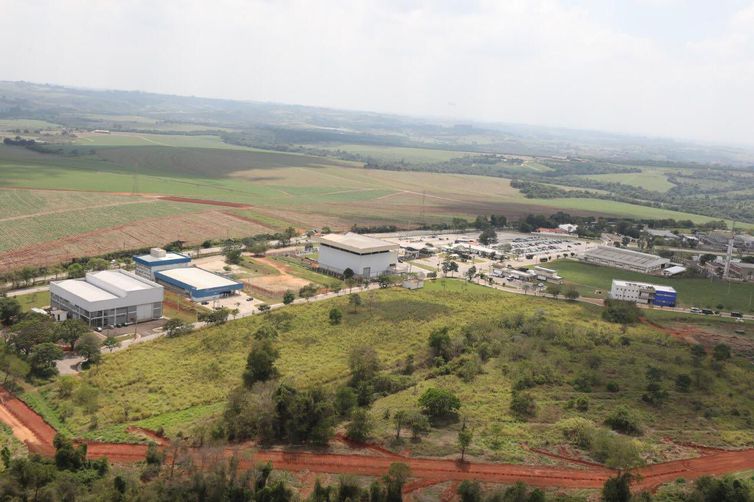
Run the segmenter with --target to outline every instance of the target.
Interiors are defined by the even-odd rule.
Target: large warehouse
[[[319,257],[319,267],[325,270],[339,274],[350,268],[355,275],[366,278],[376,277],[391,270],[397,263],[397,250],[400,245],[379,239],[350,232],[345,234],[328,234],[320,238]]]
[[[181,254],[170,252],[160,248],[152,248],[149,254],[136,256],[132,257],[136,266],[135,271],[137,275],[151,280],[155,280],[155,272],[171,269],[184,267],[188,267],[191,261],[190,257]]]
[[[609,296],[612,299],[628,301],[638,303],[660,306],[674,307],[676,305],[677,295],[675,289],[671,287],[653,284],[633,282],[620,280],[613,280]]]
[[[206,300],[230,296],[243,289],[243,284],[226,278],[220,275],[195,267],[182,267],[155,272],[155,279],[169,288],[182,292],[190,296],[192,300]]]
[[[80,319],[93,327],[105,327],[157,319],[162,316],[163,286],[124,270],[107,270],[87,273],[85,279],[73,279],[50,282],[51,308],[64,310],[73,318]]]
[[[626,249],[607,246],[601,246],[587,251],[582,257],[582,261],[599,265],[612,267],[644,273],[653,273],[663,269],[670,264],[670,260],[659,256]]]

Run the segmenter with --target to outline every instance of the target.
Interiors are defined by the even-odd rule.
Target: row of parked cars
[[[718,316],[722,315],[720,311],[709,309],[702,309],[694,307],[689,309],[689,313],[708,315],[718,315]],[[730,317],[736,318],[738,322],[743,322],[743,314],[740,312],[733,311],[729,313]]]

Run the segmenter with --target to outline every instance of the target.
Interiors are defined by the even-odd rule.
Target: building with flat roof
[[[543,281],[562,282],[562,277],[558,275],[556,270],[547,268],[540,266],[534,266],[533,270],[536,274],[538,280]]]
[[[51,308],[66,311],[71,318],[80,319],[93,327],[105,327],[157,319],[162,316],[163,286],[125,270],[106,270],[87,273],[84,279],[72,279],[50,282]]]
[[[320,242],[318,264],[321,269],[339,274],[350,268],[355,275],[366,278],[375,277],[392,270],[397,264],[397,251],[400,245],[368,236],[350,232],[345,234],[329,234],[321,237]]]
[[[155,280],[155,272],[176,268],[188,267],[191,261],[190,257],[181,254],[170,252],[160,248],[152,248],[149,254],[136,256],[132,257],[136,266],[135,271],[137,275],[151,280]]]
[[[243,289],[243,284],[220,275],[195,267],[181,267],[155,272],[155,279],[160,283],[171,289],[187,294],[193,300],[207,300],[230,296]]]
[[[614,279],[612,282],[609,298],[619,300],[651,305],[672,307],[676,305],[677,295],[675,289],[668,286],[619,280]]]
[[[660,271],[670,264],[670,260],[659,256],[632,250],[607,246],[602,246],[588,250],[581,257],[582,261],[599,265],[619,268],[644,273],[654,273]]]

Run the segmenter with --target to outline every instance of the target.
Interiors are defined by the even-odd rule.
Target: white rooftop
[[[204,289],[229,286],[237,285],[238,282],[231,280],[214,273],[195,267],[187,267],[185,268],[179,268],[161,271],[158,274],[181,282],[197,289]]]
[[[138,278],[135,275],[124,273],[119,270],[105,270],[87,274],[87,280],[94,278],[125,292],[129,292],[149,289],[153,288],[155,283],[147,282],[143,279]]]
[[[601,246],[589,250],[583,255],[586,257],[592,257],[640,266],[659,266],[670,262],[670,260],[656,255],[641,252],[622,248],[617,248],[609,246]]]
[[[136,256],[141,260],[151,263],[155,263],[165,261],[179,259],[188,259],[188,257],[184,255],[172,252],[168,252],[158,248],[152,250],[147,254]]]
[[[119,297],[83,280],[73,279],[69,279],[54,283],[58,286],[58,287],[75,295],[89,302],[94,302],[106,300],[111,300]]]
[[[675,289],[669,286],[659,285],[647,283],[638,282],[621,280],[613,279],[612,284],[620,287],[635,286],[647,288],[652,288],[657,291],[671,292],[676,293]]]
[[[390,242],[368,236],[351,232],[344,234],[328,234],[319,238],[321,243],[329,246],[360,254],[388,251],[398,249],[400,245]]]

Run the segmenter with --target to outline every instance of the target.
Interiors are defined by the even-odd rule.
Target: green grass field
[[[59,129],[63,127],[61,125],[41,120],[25,119],[0,119],[0,131],[8,131],[18,129],[27,129],[31,130],[40,129]]]
[[[23,312],[28,312],[30,309],[35,307],[40,308],[50,305],[50,295],[49,291],[42,291],[21,295],[13,297],[20,303]]]
[[[179,147],[186,148],[205,148],[229,150],[258,151],[256,149],[225,143],[218,136],[208,135],[191,135],[132,133],[91,134],[82,135],[74,141],[74,144],[93,147],[147,146]]]
[[[725,310],[754,311],[754,283],[737,283],[706,279],[672,278],[660,277],[608,267],[604,267],[568,260],[553,261],[547,266],[557,270],[559,274],[565,279],[566,284],[575,284],[584,296],[599,296],[594,294],[595,289],[602,291],[602,298],[606,295],[610,288],[612,279],[617,279],[660,284],[671,286],[677,290],[679,305],[715,308],[719,304],[725,305]]]
[[[674,187],[673,183],[669,182],[666,175],[666,171],[660,169],[642,168],[642,173],[620,173],[608,174],[590,175],[586,177],[599,181],[615,182],[643,188],[654,191],[665,192]]]
[[[731,408],[754,410],[749,363],[737,358],[725,364],[725,371],[716,377],[704,364],[696,370],[691,366],[689,348],[642,324],[626,329],[600,321],[598,306],[513,295],[451,279],[430,283],[422,291],[382,290],[362,295],[365,303],[355,311],[344,298],[290,307],[267,316],[254,316],[173,339],[163,339],[104,356],[103,364],[81,376],[70,399],[57,396],[57,383],[48,384],[32,395],[36,406],[55,424],[65,415],[65,426],[76,434],[103,439],[126,439],[125,428],[128,424],[165,428],[169,435],[189,434],[221,411],[228,392],[238,384],[254,330],[266,322],[276,325],[281,333],[277,345],[281,354],[278,366],[285,381],[298,386],[339,384],[348,378],[347,354],[352,347],[367,345],[376,348],[385,371],[396,371],[410,353],[416,358],[415,386],[377,400],[372,409],[378,439],[391,444],[392,424],[386,417],[400,409],[414,409],[420,392],[431,386],[453,390],[462,400],[461,414],[474,430],[473,454],[501,460],[520,461],[529,458],[521,443],[542,447],[565,442],[560,429],[567,420],[581,417],[598,425],[619,403],[632,407],[647,432],[634,442],[646,461],[672,455],[672,449],[660,440],[665,437],[722,444],[749,444],[754,440],[741,414],[730,413]],[[423,365],[428,359],[427,338],[433,329],[446,326],[456,339],[492,337],[492,354],[473,381],[464,381],[453,373],[431,376],[431,368]],[[537,404],[537,417],[528,422],[515,419],[509,411],[512,382],[529,372],[549,374],[548,382],[529,389]],[[434,429],[426,439],[410,446],[415,454],[440,455],[454,453],[456,423]],[[642,376],[649,365],[661,367],[669,395],[665,405],[655,408],[639,400],[645,384]],[[683,393],[673,390],[674,376],[699,370],[703,375],[706,388]],[[504,326],[519,314],[539,327],[525,335]],[[328,311],[337,305],[345,312],[342,324],[333,327],[328,321]],[[576,377],[587,374],[591,382],[591,391],[576,390],[572,384]],[[588,410],[578,411],[567,404],[573,397],[587,398]],[[607,382],[618,382],[619,392],[605,392]]]

